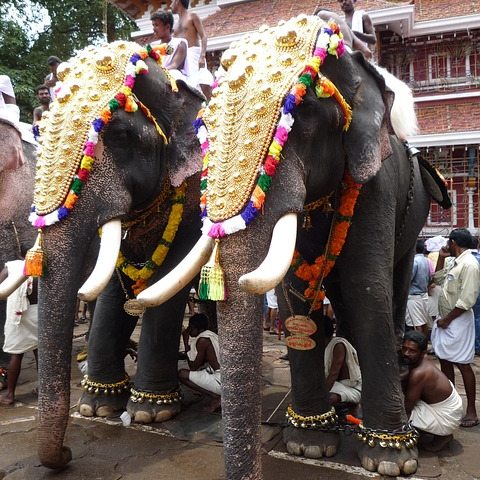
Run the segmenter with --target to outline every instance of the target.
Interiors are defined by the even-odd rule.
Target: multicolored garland
[[[138,101],[132,93],[137,75],[148,74],[148,67],[144,60],[149,57],[153,58],[157,63],[162,64],[162,57],[168,53],[169,45],[164,44],[152,47],[148,45],[132,55],[125,69],[125,77],[123,85],[118,93],[109,101],[107,106],[100,112],[99,116],[92,121],[88,136],[83,148],[83,155],[78,169],[72,181],[69,192],[62,206],[52,212],[45,215],[38,215],[33,204],[29,219],[33,226],[39,229],[39,235],[34,247],[27,252],[24,271],[25,275],[42,276],[45,262],[42,247],[41,229],[54,224],[68,217],[73,209],[88,178],[95,160],[94,151],[99,139],[99,135],[106,125],[111,121],[113,113],[121,107],[127,112],[135,112],[140,106],[148,118],[153,118],[146,107]],[[168,139],[155,121],[154,124],[166,143],[168,143]]]
[[[356,204],[362,185],[355,182],[348,171],[346,170],[343,177],[339,206],[334,218],[331,232],[325,254],[317,257],[313,263],[309,264],[303,259],[298,251],[295,251],[292,261],[292,269],[297,277],[309,283],[308,287],[304,292],[304,296],[314,302],[313,309],[316,310],[321,307],[325,294],[324,290],[318,291],[321,282],[328,276],[343,248],[350,227]]]
[[[131,261],[127,260],[121,252],[120,252],[115,266],[131,279],[135,281],[132,287],[132,290],[135,296],[145,289],[147,280],[152,276],[154,272],[164,261],[175,236],[182,219],[185,200],[185,194],[186,186],[184,182],[180,187],[175,188],[170,200],[171,208],[167,225],[157,246],[150,259],[146,261],[142,269],[136,268]]]
[[[264,164],[260,168],[258,180],[250,199],[241,213],[221,222],[215,223],[208,219],[207,202],[209,148],[208,131],[202,118],[203,110],[200,111],[194,125],[203,155],[203,161],[200,188],[201,192],[200,205],[203,222],[202,232],[216,239],[226,236],[244,229],[256,218],[263,207],[267,193],[279,163],[282,151],[294,122],[293,114],[297,106],[301,104],[309,87],[313,86],[321,66],[328,54],[339,58],[345,51],[343,36],[338,25],[331,19],[327,25],[321,27],[313,55],[282,103],[279,120],[266,156]],[[202,268],[200,289],[206,296],[201,299],[222,300],[226,299],[226,293],[211,298],[208,292],[225,292],[224,286],[223,273],[219,264],[218,243],[217,241],[210,261]]]

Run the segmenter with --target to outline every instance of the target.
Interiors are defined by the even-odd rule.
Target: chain
[[[372,448],[378,445],[382,448],[394,448],[399,450],[403,448],[412,449],[418,444],[419,433],[410,422],[398,429],[393,431],[365,427],[363,424],[357,425],[353,425],[339,419],[334,408],[325,413],[317,415],[305,416],[296,413],[290,405],[287,409],[286,416],[287,422],[295,428],[308,429],[329,432],[343,432],[347,435],[356,434],[357,438]]]
[[[95,382],[89,379],[88,375],[85,375],[81,382],[81,384],[85,391],[97,395],[103,394],[104,395],[119,395],[129,390],[130,386],[130,377],[125,373],[124,379],[118,382],[114,383],[108,383]]]
[[[310,212],[314,211],[318,209],[321,209],[323,213],[330,213],[334,211],[331,204],[331,198],[334,192],[331,193],[323,197],[304,206],[302,212],[304,216],[303,225],[302,223],[302,228],[309,230],[312,226],[311,221]]]
[[[182,394],[180,390],[178,390],[168,393],[163,394],[159,394],[137,390],[133,386],[131,389],[131,396],[130,398],[133,403],[142,403],[147,400],[149,403],[164,404],[170,404],[180,402],[182,398]]]
[[[118,268],[116,268],[115,271],[117,275],[119,282],[123,291],[125,295],[126,300],[129,300],[130,298],[128,294],[127,290],[123,281],[121,277],[121,275]]]
[[[395,244],[397,244],[401,238],[403,234],[405,227],[410,208],[413,202],[414,194],[414,182],[415,178],[414,171],[414,156],[406,146],[407,150],[407,157],[409,161],[410,172],[409,187],[407,197],[407,203],[405,207],[399,229],[395,239]]]

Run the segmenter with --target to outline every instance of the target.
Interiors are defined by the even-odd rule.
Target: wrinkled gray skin
[[[47,271],[39,285],[39,408],[38,453],[43,465],[56,469],[62,468],[71,458],[71,450],[63,444],[70,406],[70,386],[71,344],[77,291],[85,279],[89,247],[98,237],[98,228],[111,219],[120,218],[133,219],[135,211],[143,211],[157,197],[166,178],[188,178],[187,197],[183,221],[162,271],[172,267],[194,243],[198,228],[198,179],[190,175],[201,167],[199,151],[192,125],[202,99],[181,84],[178,95],[172,92],[168,81],[155,63],[148,58],[149,74],[137,77],[134,93],[151,111],[167,135],[174,135],[168,148],[140,109],[133,114],[117,109],[102,135],[104,151],[97,161],[76,205],[69,218],[44,230],[44,247],[48,261]],[[135,382],[138,389],[151,389],[159,394],[177,388],[177,355],[183,311],[188,293],[187,288],[161,309],[151,310],[145,315],[139,349],[138,372]],[[104,293],[98,300],[92,327],[89,357],[89,373],[95,382],[116,382],[123,379],[125,345],[137,318],[126,316],[122,308],[125,298],[115,275]],[[153,241],[154,233],[163,232],[168,208],[164,204],[156,230],[148,234],[142,243],[124,245],[126,257],[145,261],[156,247],[159,236]],[[103,403],[97,399],[83,397],[82,402],[94,413]],[[115,404],[107,402],[106,409],[123,408],[127,399],[123,397]],[[126,287],[130,287],[130,281],[123,277]]]
[[[412,190],[413,200],[406,215],[410,178],[410,165],[402,145],[394,138],[389,138],[387,129],[388,105],[391,99],[382,80],[360,54],[346,54],[338,60],[329,55],[321,70],[339,89],[353,110],[353,121],[347,133],[342,132],[343,114],[335,99],[318,99],[311,88],[295,114],[295,122],[265,203],[265,211],[246,229],[221,240],[220,247],[228,293],[227,302],[218,302],[218,318],[221,352],[225,456],[227,479],[262,479],[260,456],[260,391],[262,340],[262,298],[243,292],[238,285],[238,277],[257,267],[266,253],[273,227],[278,219],[288,212],[302,212],[303,206],[339,188],[344,169],[348,167],[355,180],[364,184],[344,250],[328,280],[328,291],[338,317],[348,324],[358,350],[363,376],[364,426],[392,430],[402,427],[406,421],[399,379],[395,345],[395,332],[404,312],[414,242],[427,216],[429,199],[422,185],[416,159],[414,163]],[[323,375],[323,350],[317,349],[307,352],[291,351],[293,408],[301,415],[320,414],[329,410]],[[397,450],[365,447],[359,443],[359,457],[366,468],[388,474],[412,473],[417,467],[417,450]],[[314,457],[335,454],[338,441],[335,435],[287,428],[283,434],[290,452]],[[313,216],[314,228],[309,235],[303,230],[298,238],[298,249],[311,262],[322,253],[328,229],[315,212]],[[388,154],[382,165],[381,149]]]
[[[20,254],[20,246],[27,249],[33,245],[36,234],[35,230],[28,221],[28,217],[33,197],[33,187],[35,172],[35,146],[21,140],[18,131],[8,124],[0,120],[0,176],[0,271],[4,266],[5,262],[18,259]],[[4,342],[4,327],[6,311],[6,300],[0,300],[0,366],[6,367],[8,363],[8,357],[1,349]]]

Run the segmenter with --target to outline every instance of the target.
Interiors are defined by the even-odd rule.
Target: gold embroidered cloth
[[[261,165],[267,153],[279,118],[282,101],[300,74],[312,55],[318,31],[324,22],[316,16],[300,15],[273,28],[261,27],[258,32],[246,36],[234,44],[222,55],[221,64],[226,73],[206,109],[203,118],[208,131],[209,147],[207,205],[208,217],[215,222],[223,221],[239,213],[250,197]]]
[[[68,61],[59,65],[57,74],[62,83],[57,97],[50,105],[49,111],[43,113],[40,125],[40,150],[38,154],[34,196],[34,202],[37,214],[42,215],[48,214],[62,205],[68,193],[73,177],[79,166],[83,155],[83,148],[92,122],[108,104],[111,99],[118,93],[124,82],[126,66],[132,54],[139,50],[139,45],[132,42],[119,41],[99,47],[90,46]]]

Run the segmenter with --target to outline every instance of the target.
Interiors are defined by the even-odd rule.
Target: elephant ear
[[[383,160],[392,154],[389,136],[393,131],[390,121],[390,112],[393,101],[393,92],[386,87],[383,77],[366,61],[361,53],[357,52],[351,55],[353,63],[357,64],[358,75],[355,81],[356,90],[351,107],[353,112],[351,125],[345,135],[344,146],[347,156],[347,161],[350,172],[355,181],[363,184],[370,180],[379,170]]]
[[[176,81],[179,88],[177,114],[172,127],[172,137],[168,149],[168,154],[167,169],[172,186],[179,186],[187,178],[200,171],[202,166],[202,161],[201,150],[193,127],[193,123],[204,99],[200,94],[192,89],[182,81]]]

